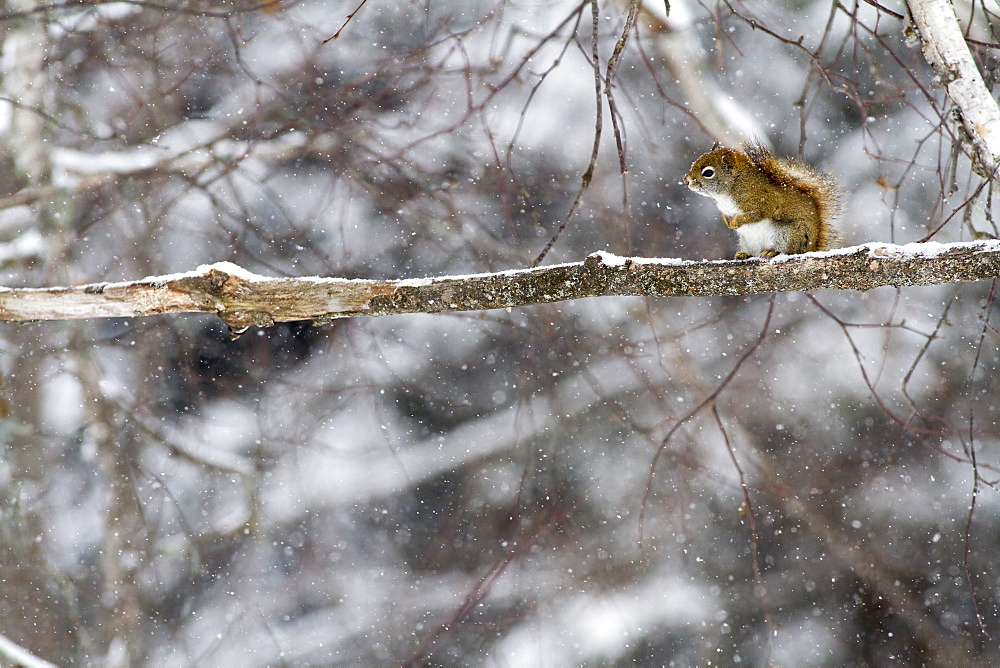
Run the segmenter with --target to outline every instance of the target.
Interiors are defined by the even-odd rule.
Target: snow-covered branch
[[[265,166],[306,156],[330,152],[337,147],[337,139],[331,134],[321,134],[310,137],[294,130],[269,139],[246,141],[228,138],[229,127],[205,121],[192,121],[169,131],[152,143],[116,151],[91,153],[70,149],[55,149],[52,154],[55,185],[43,185],[26,188],[14,194],[0,198],[0,210],[46,200],[68,193],[83,193],[115,182],[123,178],[147,175],[154,172],[182,174],[192,178],[202,176],[209,180],[238,164],[259,171]]]
[[[234,332],[296,320],[326,321],[345,317],[488,310],[603,296],[721,296],[824,289],[867,290],[883,286],[913,286],[1000,278],[1000,240],[947,244],[929,243],[901,246],[876,243],[832,251],[780,257],[770,261],[738,261],[626,258],[598,251],[581,262],[474,275],[392,280],[325,278],[272,278],[256,275],[228,262],[206,265],[187,273],[150,277],[131,282],[90,284],[73,287],[0,289],[0,320],[13,321],[145,316],[165,313],[198,312],[218,314]]]
[[[988,178],[1000,167],[1000,109],[987,88],[966,43],[952,3],[947,0],[908,0],[907,5],[922,42],[922,52],[944,86],[951,101],[956,105],[964,135],[963,139],[973,160],[973,167],[981,175]]]

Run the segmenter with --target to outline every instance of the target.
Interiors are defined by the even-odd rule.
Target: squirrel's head
[[[703,155],[696,160],[685,177],[684,182],[692,191],[705,196],[712,197],[719,193],[728,193],[731,188],[735,174],[741,163],[748,162],[748,158],[741,152],[734,149],[722,147],[713,150]]]

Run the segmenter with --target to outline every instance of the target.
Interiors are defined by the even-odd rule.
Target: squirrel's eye
[[[701,171],[702,177],[710,179],[714,177],[716,172],[715,168],[709,166],[705,166]]]

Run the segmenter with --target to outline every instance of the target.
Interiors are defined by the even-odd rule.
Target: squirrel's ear
[[[721,142],[717,141],[715,141],[712,146],[711,150],[715,150],[721,147]]]

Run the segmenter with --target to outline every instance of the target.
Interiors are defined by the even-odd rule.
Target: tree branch
[[[21,666],[25,668],[56,668],[56,665],[35,656],[28,651],[2,635],[0,635],[0,654],[10,660],[14,665]]]
[[[908,0],[907,5],[921,41],[924,57],[933,68],[951,100],[957,108],[956,116],[964,132],[963,141],[973,161],[973,169],[984,178],[991,178],[1000,166],[1000,108],[987,88],[967,45],[952,4],[947,0]]]
[[[192,272],[146,278],[132,282],[91,284],[72,287],[0,289],[0,321],[52,320],[109,317],[133,317],[167,313],[201,312],[218,314],[236,334],[252,326],[271,326],[278,322],[313,320],[319,323],[345,317],[488,310],[603,296],[724,296],[824,289],[868,290],[883,286],[915,286],[1000,278],[1000,240],[945,244],[925,243],[902,246],[877,243],[819,253],[740,261],[625,258],[600,251],[580,262],[475,275],[393,280],[325,278],[271,278],[253,274],[227,261],[203,266]]]

